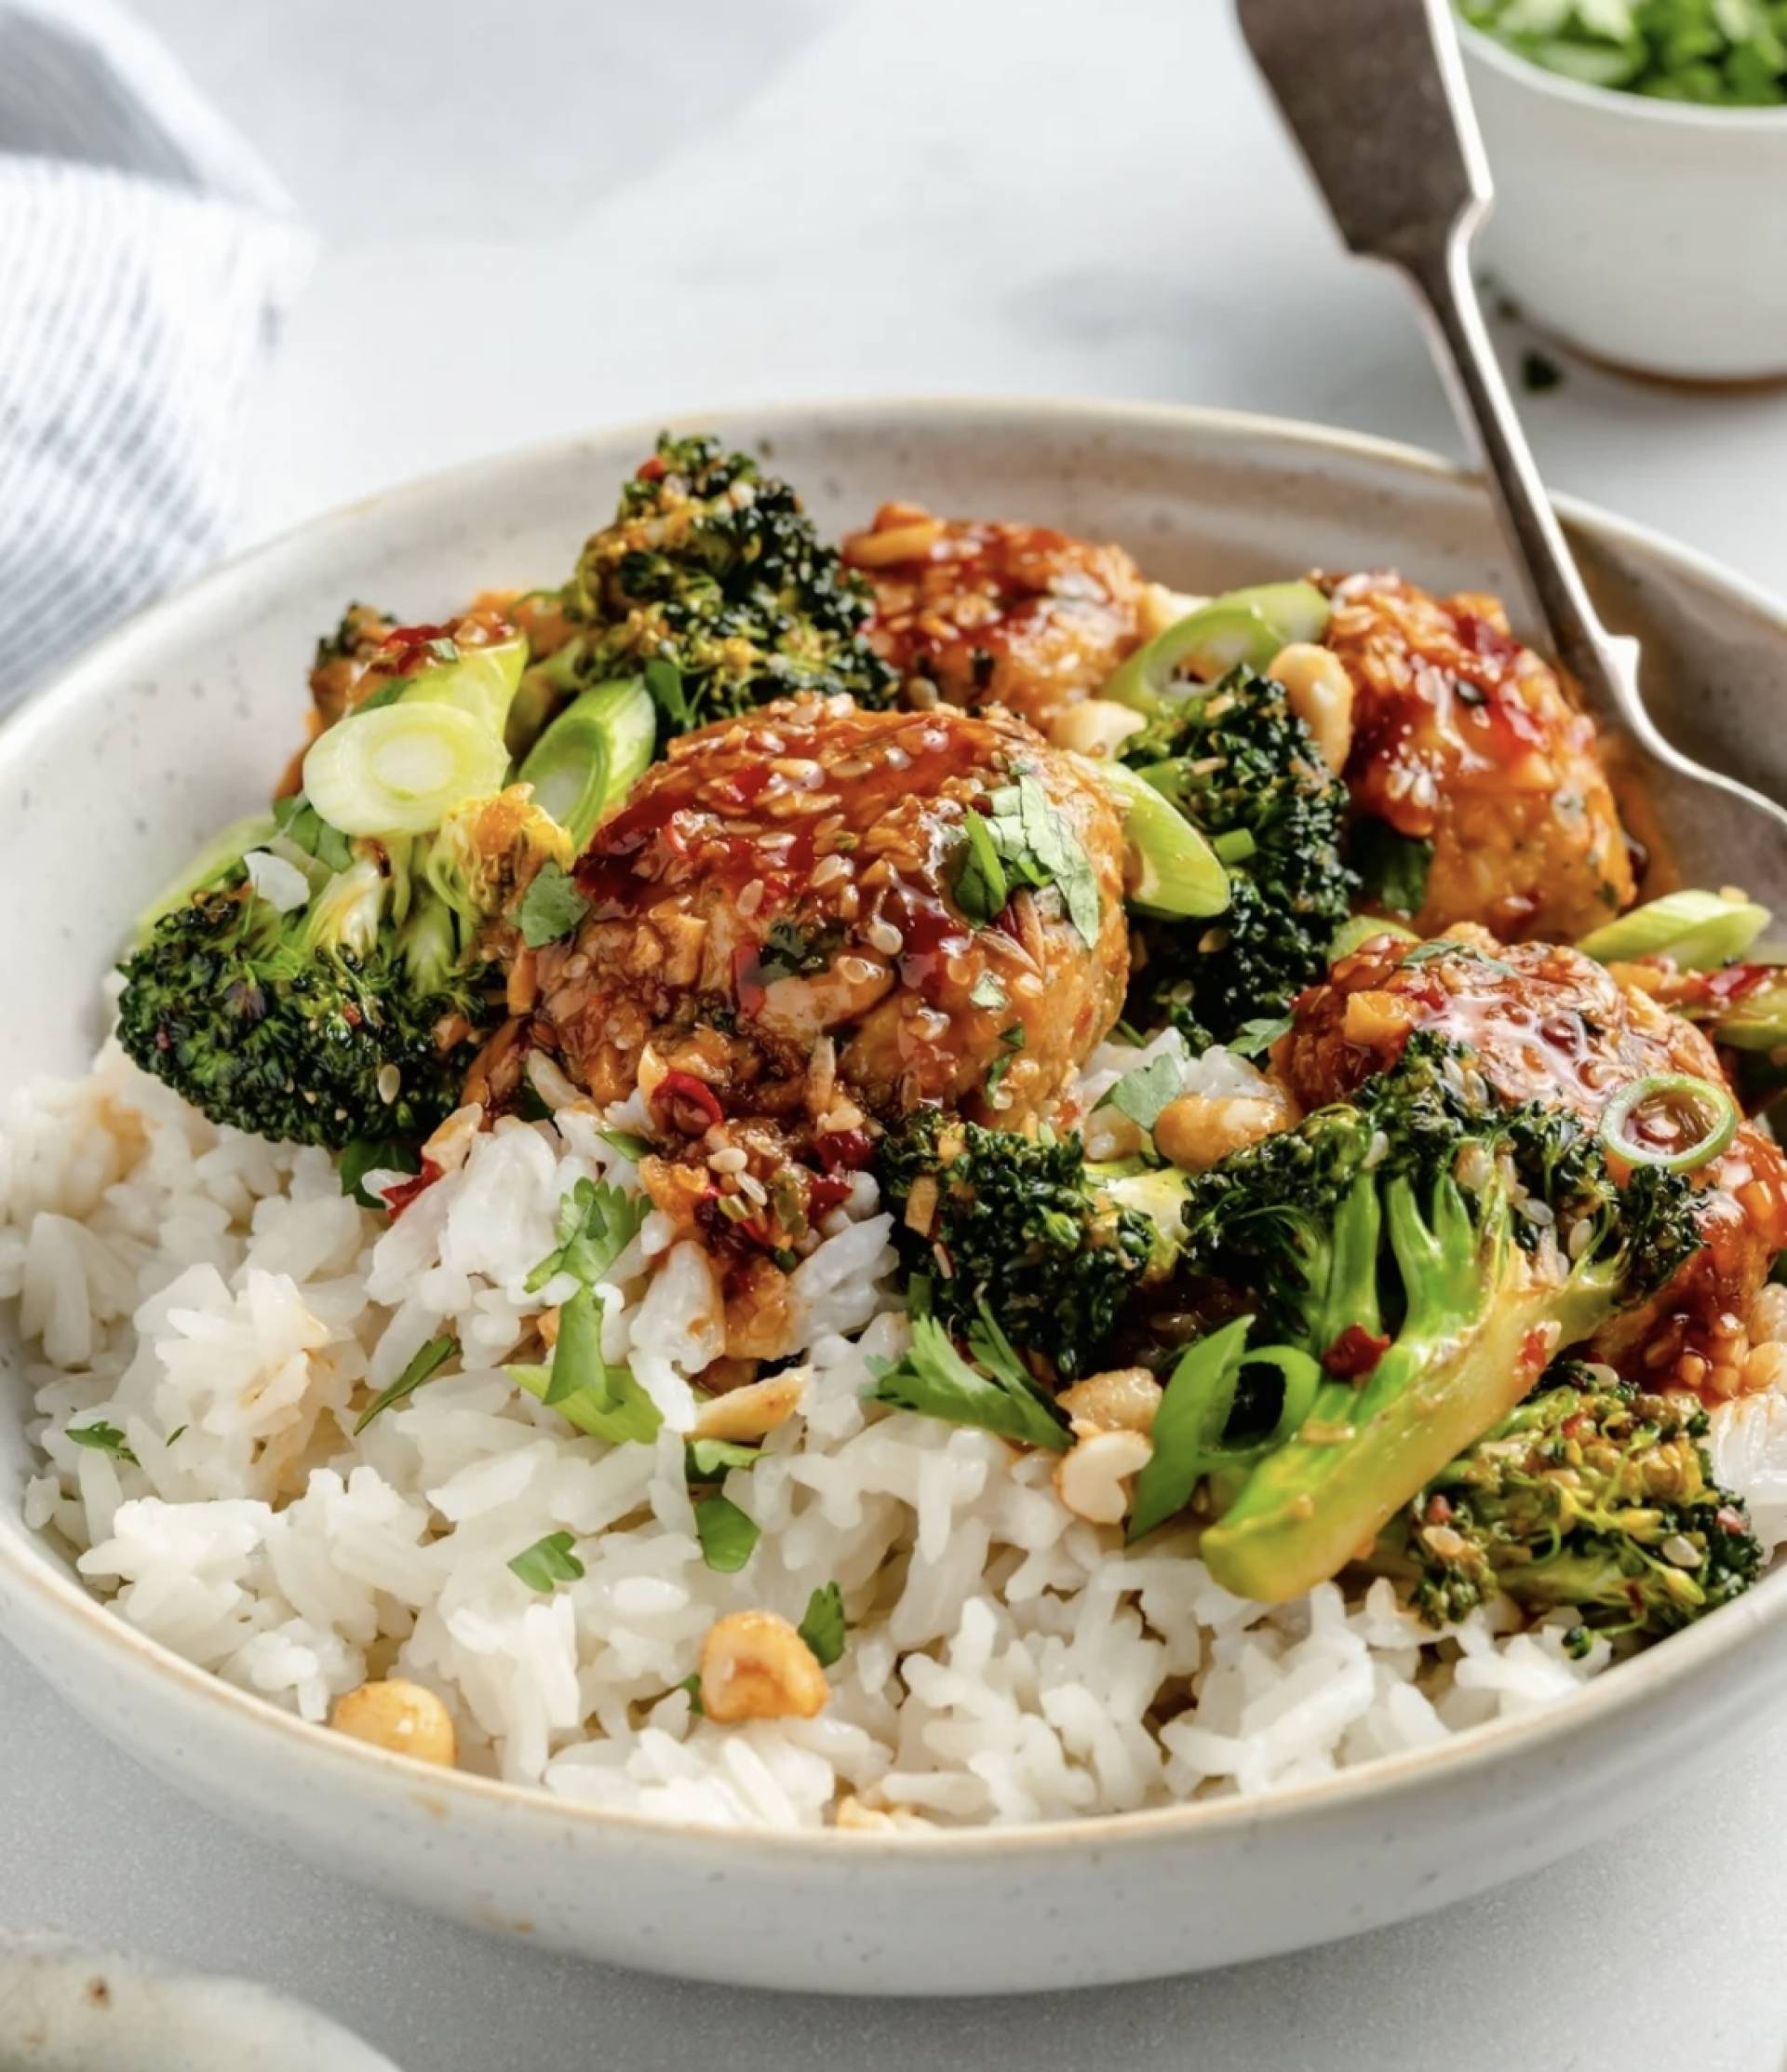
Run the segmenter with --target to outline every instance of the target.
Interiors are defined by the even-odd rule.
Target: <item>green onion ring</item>
[[[1672,1173],[1693,1171],[1721,1152],[1732,1140],[1740,1120],[1737,1105],[1727,1089],[1697,1076],[1680,1073],[1649,1074],[1623,1089],[1608,1105],[1600,1119],[1599,1135],[1608,1151],[1629,1164],[1652,1166]],[[1633,1142],[1625,1132],[1636,1110],[1648,1102],[1671,1098],[1694,1106],[1707,1122],[1703,1134],[1685,1150],[1668,1153]]]

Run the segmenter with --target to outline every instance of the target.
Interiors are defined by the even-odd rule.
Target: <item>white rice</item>
[[[665,1417],[657,1444],[611,1448],[573,1433],[501,1372],[537,1314],[572,1284],[526,1292],[563,1193],[583,1177],[638,1182],[584,1110],[499,1126],[390,1225],[343,1198],[329,1158],[213,1128],[110,1047],[87,1079],[23,1088],[0,1127],[0,1303],[16,1304],[43,1468],[26,1489],[27,1523],[76,1553],[80,1573],[134,1626],[195,1662],[315,1721],[367,1677],[400,1674],[433,1688],[450,1709],[466,1766],[589,1802],[728,1823],[813,1825],[866,1807],[907,1823],[1042,1821],[1299,1783],[1565,1697],[1610,1658],[1566,1659],[1559,1621],[1526,1632],[1485,1610],[1442,1638],[1404,1611],[1387,1581],[1350,1598],[1332,1583],[1276,1609],[1231,1598],[1166,1535],[1133,1553],[1058,1503],[1043,1457],[1018,1458],[988,1434],[864,1406],[869,1358],[902,1346],[887,1219],[866,1178],[794,1277],[799,1346],[811,1373],[801,1410],[724,1489],[762,1528],[748,1566],[730,1576],[704,1566],[683,1468],[694,1379],[720,1348],[719,1291],[704,1256],[652,1216],[609,1275],[605,1352],[627,1362]],[[853,1626],[821,1716],[727,1728],[694,1716],[682,1686],[717,1616],[759,1606],[799,1621],[814,1587],[839,1581]],[[1771,1543],[1787,1538],[1787,1394],[1769,1394],[1717,1414],[1716,1461]],[[354,1409],[443,1330],[464,1347],[464,1370],[431,1381],[353,1438]],[[509,1571],[510,1557],[554,1531],[570,1532],[585,1574],[543,1597]],[[1185,1064],[1190,1088],[1243,1091],[1252,1069],[1216,1051]],[[69,1441],[64,1427],[103,1419],[122,1431],[140,1466]],[[1112,1043],[1088,1066],[1085,1106],[1140,1054]]]

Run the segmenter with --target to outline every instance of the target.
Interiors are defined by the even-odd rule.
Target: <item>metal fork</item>
[[[1470,264],[1472,243],[1492,205],[1493,185],[1467,91],[1450,0],[1236,0],[1243,32],[1350,249],[1399,266],[1431,314],[1435,351],[1460,413],[1479,442],[1504,531],[1560,658],[1598,725],[1619,745],[1621,775],[1635,780],[1679,881],[1717,887],[1749,865],[1762,897],[1787,889],[1787,812],[1754,790],[1683,755],[1661,735],[1641,700],[1637,640],[1609,632],[1596,612],[1544,489],[1484,325]]]

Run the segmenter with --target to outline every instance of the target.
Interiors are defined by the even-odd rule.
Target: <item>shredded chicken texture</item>
[[[1454,930],[1459,951],[1405,962],[1406,943],[1390,936],[1367,942],[1297,1002],[1294,1029],[1278,1045],[1274,1066],[1306,1107],[1347,1097],[1368,1077],[1392,1064],[1415,1029],[1432,1029],[1470,1047],[1487,1080],[1507,1099],[1570,1109],[1592,1124],[1620,1090],[1653,1073],[1684,1073],[1724,1085],[1718,1056],[1700,1029],[1575,949],[1544,944],[1501,946],[1478,928]],[[1695,1175],[1704,1245],[1649,1303],[1617,1316],[1593,1341],[1594,1353],[1653,1387],[1673,1382],[1717,1395],[1736,1392],[1748,1347],[1746,1322],[1776,1255],[1787,1245],[1787,1159],[1759,1126],[1745,1122],[1729,1146]]]
[[[1043,1110],[1119,1015],[1127,974],[1122,820],[1095,778],[1011,718],[958,712],[863,712],[845,699],[804,697],[681,738],[593,840],[576,872],[590,910],[573,938],[541,953],[535,1033],[598,1099],[624,1098],[638,1079],[667,1114],[705,1124],[721,1114],[788,1119],[817,1101],[858,1123],[937,1100],[981,1120],[1017,1123]],[[975,924],[956,897],[966,815],[1023,773],[1041,787],[1050,812],[1085,855],[1095,885],[1097,924],[1089,940],[1070,918],[1058,885],[1021,889],[991,924]]]
[[[1632,902],[1632,862],[1589,719],[1575,707],[1552,666],[1512,638],[1501,602],[1480,593],[1437,599],[1391,573],[1362,573],[1329,583],[1333,612],[1325,640],[1354,679],[1353,736],[1346,774],[1356,810],[1433,847],[1425,896],[1413,925],[1430,935],[1461,921],[1480,922],[1504,939],[1576,938]]]
[[[870,581],[876,600],[869,639],[911,683],[930,684],[945,699],[973,710],[1001,705],[1044,731],[1063,708],[1093,694],[1140,639],[1143,584],[1132,558],[1119,546],[1083,542],[1053,529],[1017,524],[939,518],[917,505],[883,505],[870,528],[845,539],[843,558]]]

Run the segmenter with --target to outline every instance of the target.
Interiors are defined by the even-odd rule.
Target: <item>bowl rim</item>
[[[1787,106],[1731,106],[1675,101],[1579,81],[1548,69],[1460,16],[1456,20],[1460,42],[1469,56],[1540,94],[1579,109],[1627,114],[1636,120],[1686,130],[1723,130],[1768,135],[1787,132]]]
[[[0,1529],[0,1599],[29,1592],[44,1621],[64,1627],[83,1650],[172,1686],[176,1697],[220,1710],[230,1730],[274,1747],[276,1733],[318,1772],[334,1769],[350,1790],[383,1777],[435,1818],[453,1810],[611,1831],[642,1846],[682,1844],[792,1860],[849,1854],[898,1860],[1163,1847],[1185,1836],[1269,1825],[1363,1807],[1508,1756],[1536,1755],[1751,1643],[1787,1621],[1787,1562],[1744,1596],[1553,1703],[1305,1783],[1270,1790],[1052,1821],[918,1830],[729,1826],[585,1802],[547,1789],[428,1763],[338,1734],[200,1667],[138,1630],[41,1554],[42,1538],[10,1514]],[[710,407],[560,436],[432,470],[297,522],[206,571],[101,638],[0,719],[0,761],[52,730],[59,706],[126,666],[134,645],[226,598],[239,581],[370,516],[401,521],[409,509],[468,496],[478,483],[569,457],[595,438],[651,441],[659,430],[719,424],[775,437],[778,427],[896,418],[1020,430],[1041,418],[1133,432],[1149,427],[1276,445],[1290,454],[1352,458],[1409,477],[1482,492],[1481,475],[1424,448],[1311,422],[1196,405],[1055,397],[891,395]],[[1559,495],[1556,505],[1569,527],[1619,542],[1706,581],[1760,619],[1787,645],[1787,603],[1707,555],[1579,499]]]

